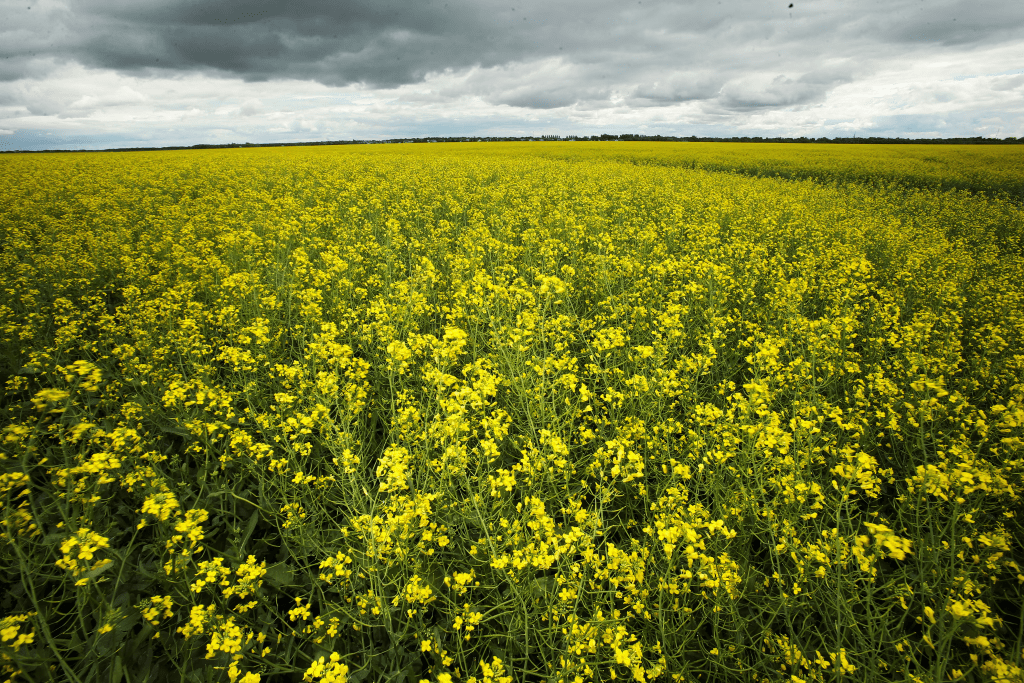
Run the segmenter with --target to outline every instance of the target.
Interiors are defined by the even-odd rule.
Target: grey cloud
[[[967,3],[956,0],[918,0],[898,5],[898,11],[893,15],[877,15],[870,18],[878,37],[884,41],[952,46],[997,41],[1018,33],[1024,25],[1024,4],[989,0]]]
[[[850,63],[845,60],[822,65],[795,78],[780,74],[770,77],[763,74],[742,77],[725,84],[713,105],[730,110],[753,110],[771,108],[781,108],[808,105],[823,101],[831,89],[854,80],[854,69]]]
[[[763,108],[787,107],[807,104],[822,100],[827,89],[818,84],[795,80],[779,75],[766,84],[756,84],[742,81],[729,83],[723,89],[718,103],[725,108],[744,110]]]
[[[489,104],[534,109],[551,109],[572,106],[580,103],[607,102],[613,93],[599,65],[573,64],[560,56],[526,63],[514,63],[490,69],[475,69],[454,83],[427,95],[416,95],[406,98],[408,101],[439,102],[451,101],[468,96],[474,96]]]
[[[38,80],[44,78],[59,67],[59,61],[51,58],[40,59],[30,55],[17,55],[12,57],[0,58],[0,82],[7,82],[22,79]]]
[[[479,3],[463,0],[416,2],[353,0],[338,2],[299,0],[295,2],[234,2],[202,3],[174,0],[157,4],[109,2],[89,5],[80,18],[81,37],[68,53],[86,65],[125,71],[147,69],[176,69],[220,72],[256,81],[277,78],[308,79],[331,85],[362,83],[372,87],[391,87],[422,80],[428,72],[498,64],[528,53],[523,36],[535,27],[513,23],[524,13],[511,11],[485,12]]]
[[[1024,73],[1015,75],[997,78],[991,86],[993,90],[1002,91],[1014,90],[1024,86]]]
[[[637,87],[633,93],[633,98],[642,104],[646,101],[655,104],[666,104],[713,98],[720,90],[723,84],[720,78],[712,73],[683,73],[669,74],[663,79],[643,84]]]
[[[555,89],[547,90],[539,90],[527,88],[523,88],[505,93],[498,97],[488,98],[484,101],[494,104],[502,104],[517,107],[536,109],[549,109],[569,106],[574,104],[580,100],[578,93],[572,90]]]
[[[607,107],[615,94],[629,107],[656,108],[703,100],[711,110],[754,111],[819,103],[833,88],[884,64],[913,46],[979,43],[1020,35],[1024,12],[996,0],[885,0],[796,0],[791,10],[782,0],[703,0],[597,0],[584,4],[521,0],[229,0],[64,0],[37,0],[38,9],[15,14],[0,34],[0,81],[38,78],[68,62],[142,76],[205,74],[236,77],[249,82],[296,79],[334,86],[360,84],[368,89],[391,89],[425,82],[436,74],[468,74],[461,82],[434,93],[403,94],[404,101],[444,102],[470,96],[488,103],[531,109]],[[77,117],[86,109],[67,101],[31,105],[47,112]],[[234,104],[243,117],[261,113],[259,106]]]

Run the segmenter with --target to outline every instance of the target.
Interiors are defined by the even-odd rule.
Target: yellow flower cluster
[[[24,645],[32,644],[35,639],[35,633],[31,624],[27,623],[34,613],[26,613],[6,616],[0,619],[0,640],[4,647],[10,647],[16,652]],[[21,630],[27,626],[27,630]]]
[[[347,675],[349,670],[348,666],[340,662],[340,655],[337,653],[332,653],[329,658],[321,657],[315,661],[303,674],[303,681],[309,681],[315,683],[345,683],[347,680]]]
[[[174,618],[174,612],[173,610],[174,604],[172,596],[154,596],[148,599],[148,603],[143,603],[139,608],[143,617],[154,626],[159,626],[161,619]]]
[[[0,674],[5,674],[8,681],[15,681],[23,671],[16,664],[13,655],[17,654],[23,646],[27,646],[35,643],[35,630],[29,620],[38,613],[11,614],[0,618]]]
[[[76,582],[75,586],[84,586],[103,569],[112,565],[113,559],[100,559],[92,562],[95,554],[104,548],[110,548],[109,539],[87,528],[81,528],[62,542],[60,548],[63,556],[56,561],[56,565],[70,572],[75,577],[81,577]]]

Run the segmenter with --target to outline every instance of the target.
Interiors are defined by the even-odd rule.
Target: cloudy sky
[[[210,143],[358,139],[430,136],[637,133],[688,136],[791,136],[1024,137],[1024,2],[1007,0],[792,0],[549,0],[0,0],[0,149],[77,149]]]

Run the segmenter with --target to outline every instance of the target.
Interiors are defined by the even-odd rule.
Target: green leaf
[[[259,511],[255,509],[249,520],[243,537],[239,547],[244,550],[246,544],[251,537],[259,520]]]
[[[434,593],[443,593],[445,589],[444,579],[445,575],[444,570],[436,565],[430,565],[419,572],[420,575],[431,588]]]
[[[550,576],[544,576],[536,578],[531,587],[534,598],[545,600],[551,595],[557,591],[557,583],[554,577]]]
[[[159,663],[154,666],[154,648],[148,645],[145,649],[140,651],[136,647],[137,654],[130,660],[132,664],[132,670],[131,672],[132,680],[127,681],[127,683],[169,680],[174,680],[168,675],[163,675],[163,670]],[[154,675],[150,676],[151,670]]]
[[[114,666],[112,675],[111,679],[111,683],[120,683],[123,676],[123,669],[122,660],[119,655],[115,657],[114,662]]]
[[[138,650],[143,642],[151,638],[156,630],[149,622],[143,622],[140,632],[137,634],[132,642],[132,649]]]
[[[45,535],[42,541],[42,545],[50,546],[55,545],[61,542],[68,536],[68,532],[53,532]]]
[[[115,562],[112,560],[105,564],[84,574],[84,578],[90,579],[94,579],[105,572],[113,568]]]
[[[117,608],[126,607],[132,602],[130,592],[124,591],[117,595],[111,603],[112,607]]]
[[[508,662],[508,656],[504,648],[502,648],[493,642],[488,644],[488,649],[492,657],[497,657],[504,662]]]
[[[129,633],[142,618],[138,611],[124,616],[116,625],[113,632],[116,641],[121,642],[126,638]]]
[[[292,585],[294,571],[289,564],[283,562],[268,567],[265,578],[273,587],[280,588],[284,586]]]
[[[165,433],[186,437],[191,436],[190,432],[179,425],[165,420],[156,420],[158,427]]]
[[[151,583],[153,579],[157,579],[156,564],[151,561],[147,561],[139,558],[135,572],[136,574],[136,578],[141,578],[146,580],[146,583]]]
[[[323,645],[314,643],[312,649],[312,659],[315,661],[321,657],[323,657],[328,660],[333,651],[324,647]]]
[[[351,673],[347,676],[347,680],[350,683],[359,683],[369,675],[370,671],[369,666],[365,666],[357,671]]]

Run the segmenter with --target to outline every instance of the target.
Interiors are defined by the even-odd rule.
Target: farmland
[[[3,156],[0,160],[0,590],[0,670],[15,681],[394,681],[454,683],[630,681],[1024,681],[1024,527],[1024,214],[1016,148],[887,148],[651,143],[493,143]]]

